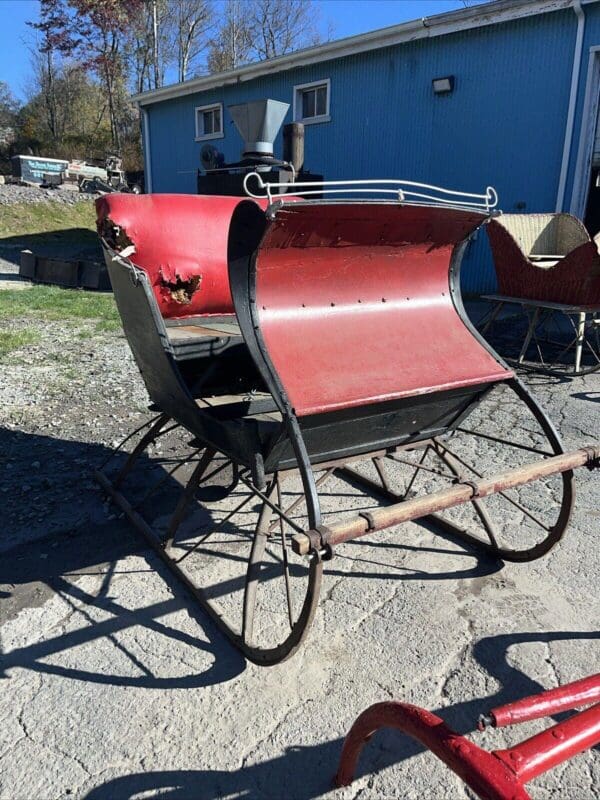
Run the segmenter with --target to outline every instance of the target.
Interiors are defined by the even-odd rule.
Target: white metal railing
[[[441,205],[455,208],[470,209],[477,209],[489,212],[496,207],[498,200],[497,191],[489,185],[483,194],[466,193],[422,183],[402,180],[358,180],[286,183],[273,183],[265,182],[257,171],[245,175],[243,186],[247,195],[255,199],[267,199],[270,204],[274,202],[293,202],[294,198],[314,196],[366,194],[381,194],[392,195],[401,203],[408,203],[414,205]],[[292,192],[293,196],[278,193],[283,188]],[[256,181],[256,187],[253,192],[249,187],[250,180]],[[257,189],[263,194],[256,194]]]

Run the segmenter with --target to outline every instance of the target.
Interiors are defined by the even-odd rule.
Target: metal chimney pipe
[[[283,160],[292,164],[297,175],[302,170],[304,163],[304,124],[297,122],[285,124],[283,131]]]

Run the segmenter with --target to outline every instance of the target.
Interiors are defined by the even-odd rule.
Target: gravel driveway
[[[292,660],[266,670],[246,663],[112,508],[105,506],[91,474],[119,439],[148,417],[145,391],[121,333],[98,334],[86,321],[9,323],[34,327],[39,342],[16,352],[2,365],[0,450],[2,471],[1,599],[0,796],[3,800],[105,799],[155,797],[190,800],[220,798],[449,798],[469,797],[460,781],[422,748],[393,733],[379,733],[366,749],[355,784],[344,790],[331,789],[344,734],[357,714],[371,702],[397,697],[439,712],[457,731],[473,731],[478,715],[492,705],[598,671],[600,570],[597,555],[600,509],[599,473],[579,470],[577,507],[567,537],[547,558],[530,564],[502,564],[475,557],[413,522],[365,545],[348,543],[326,569],[323,597],[308,643]],[[529,383],[558,426],[569,448],[600,439],[600,374],[572,381],[530,377]],[[600,757],[592,750],[531,783],[533,798],[579,800],[600,796]],[[492,750],[540,728],[532,723],[516,733],[493,731],[472,738]]]

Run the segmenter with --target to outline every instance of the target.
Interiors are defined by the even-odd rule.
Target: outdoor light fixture
[[[455,80],[454,76],[449,76],[441,78],[433,79],[432,84],[433,90],[435,94],[440,94],[451,93],[454,88]]]

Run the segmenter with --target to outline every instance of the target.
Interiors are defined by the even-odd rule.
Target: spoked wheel
[[[281,478],[277,474],[270,482],[255,531],[248,563],[244,596],[242,637],[248,658],[261,663],[275,663],[291,656],[302,643],[312,622],[318,604],[323,568],[322,561],[313,554],[308,561],[295,555],[291,549],[291,536],[303,527],[298,524],[299,515],[295,518],[289,516],[301,506],[304,499],[300,489],[297,497],[288,499],[288,505],[284,508],[284,499],[290,492],[284,493]]]
[[[292,535],[310,526],[302,481],[296,472],[270,476],[263,492],[253,485],[250,472],[201,442],[190,442],[187,431],[162,413],[136,431],[117,449],[137,435],[137,444],[117,469],[106,469],[108,462],[95,474],[101,486],[174,573],[181,579],[218,626],[249,660],[264,665],[275,664],[291,656],[305,639],[318,605],[323,566],[317,555],[306,558],[295,555],[289,546]],[[149,457],[149,447],[158,448],[153,457]]]
[[[516,379],[501,387],[496,387],[451,435],[430,440],[411,451],[389,453],[357,468],[344,468],[339,471],[354,481],[361,482],[372,493],[378,492],[394,503],[434,492],[459,481],[463,483],[475,482],[488,475],[501,473],[563,452],[557,433],[543,412],[522,384]],[[431,514],[426,519],[445,532],[502,560],[520,562],[532,561],[544,555],[561,539],[568,524],[574,500],[573,472],[565,472],[481,499],[474,496],[471,502],[447,510],[443,515]],[[515,404],[515,392],[520,402]]]
[[[275,664],[291,656],[305,639],[318,605],[322,574],[322,563],[315,555],[307,559],[295,555],[291,550],[290,537],[307,526],[302,482],[296,475],[271,477],[264,491],[258,490],[252,483],[248,470],[241,469],[219,454],[207,450],[198,460],[174,511],[164,525],[162,556],[192,590],[220,627],[250,661],[264,665]]]

